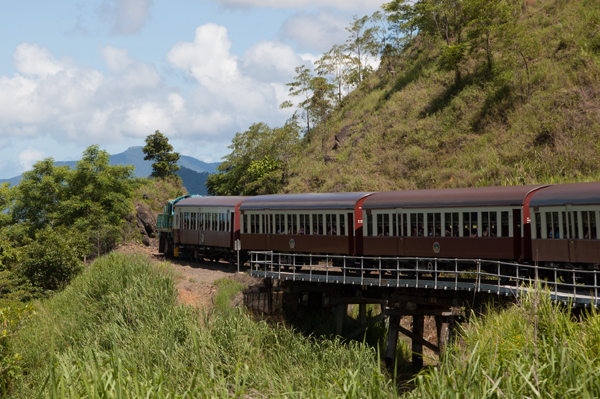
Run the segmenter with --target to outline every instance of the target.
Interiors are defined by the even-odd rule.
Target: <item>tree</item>
[[[181,168],[176,164],[180,158],[180,153],[173,152],[173,147],[169,143],[167,137],[162,134],[159,130],[156,130],[154,134],[149,135],[145,140],[146,144],[143,148],[143,151],[146,155],[143,160],[150,160],[155,161],[152,165],[153,171],[151,175],[154,177],[163,178],[174,176],[175,172]]]
[[[492,35],[499,33],[504,28],[506,28],[516,21],[521,11],[521,1],[517,0],[469,0],[467,3],[467,13],[472,16],[469,24],[471,28],[468,34],[474,48],[481,47],[485,50],[488,72],[492,74],[493,66]]]
[[[28,230],[29,236],[33,238],[37,230],[50,226],[61,223],[61,219],[59,210],[60,204],[64,197],[64,187],[70,170],[69,166],[55,167],[53,158],[48,158],[35,164],[32,170],[24,173],[20,183],[17,187],[17,191],[12,212],[14,219],[25,224]]]
[[[14,195],[15,189],[11,188],[9,183],[2,183],[0,186],[0,229],[5,226],[10,224],[12,222],[12,218],[10,214],[10,210],[14,201]]]
[[[331,76],[332,84],[335,85],[337,93],[337,102],[341,103],[343,95],[343,88],[347,87],[348,83],[350,58],[344,53],[344,46],[335,45],[315,63],[317,75],[325,77]]]
[[[354,15],[354,19],[350,26],[345,29],[351,34],[347,39],[345,48],[354,66],[350,74],[350,81],[358,85],[369,74],[372,69],[368,64],[368,59],[378,55],[379,51],[379,47],[376,40],[373,27],[366,27],[370,17],[366,16],[359,18]]]
[[[134,186],[132,166],[114,165],[109,164],[110,155],[105,151],[99,150],[98,145],[92,145],[85,150],[82,158],[67,177],[64,190],[65,194],[60,206],[60,212],[62,224],[73,227],[80,231],[85,232],[88,237],[95,245],[97,254],[107,251],[119,241],[125,219],[133,211],[131,199],[133,195]]]
[[[236,134],[229,147],[232,151],[216,169],[220,173],[209,175],[206,185],[209,195],[245,195],[272,194],[278,192],[287,180],[288,163],[295,152],[300,140],[300,128],[293,117],[283,128],[271,128],[263,123],[254,124],[245,132]]]
[[[286,84],[289,88],[290,95],[294,97],[300,97],[304,99],[298,104],[298,108],[304,110],[306,116],[307,130],[306,134],[310,132],[310,118],[311,114],[310,101],[312,94],[311,80],[313,79],[311,72],[305,65],[295,68],[296,75],[294,78],[294,82]],[[288,108],[294,106],[290,101],[286,101],[280,105],[280,108]]]
[[[133,211],[131,201],[134,186],[132,166],[109,165],[109,154],[105,151],[101,151],[97,145],[92,145],[84,151],[82,159],[78,161],[76,169],[54,166],[54,161],[50,158],[36,163],[32,171],[26,172],[16,190],[12,214],[16,222],[26,227],[29,237],[34,238],[37,231],[51,227],[63,226],[85,233],[95,243],[99,253],[109,249],[118,239],[125,217]]]

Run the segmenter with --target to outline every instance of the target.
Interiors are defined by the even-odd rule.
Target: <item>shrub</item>
[[[56,290],[65,286],[83,267],[82,257],[88,252],[88,244],[84,235],[76,230],[59,227],[57,228],[47,228],[37,232],[35,240],[23,248],[23,259],[17,271],[34,286],[48,290]]]

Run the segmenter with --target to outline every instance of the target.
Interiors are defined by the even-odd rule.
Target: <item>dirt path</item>
[[[220,262],[216,263],[183,259],[165,259],[163,255],[158,252],[157,246],[146,247],[141,245],[128,243],[121,246],[116,250],[119,252],[141,254],[154,261],[167,261],[172,264],[172,269],[176,272],[177,278],[175,281],[179,296],[178,298],[181,303],[189,304],[202,309],[210,308],[213,304],[213,300],[218,290],[214,283],[216,280],[225,279],[232,279],[248,286],[260,284],[260,280],[251,277],[243,273],[238,273],[237,268],[226,263]]]

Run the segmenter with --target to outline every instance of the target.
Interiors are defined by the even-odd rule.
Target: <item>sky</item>
[[[30,169],[35,162],[50,157],[58,161],[79,160],[84,149],[95,143],[113,155],[133,146],[143,146],[145,137],[159,130],[168,137],[175,151],[208,162],[217,162],[230,151],[227,147],[236,133],[245,131],[253,123],[264,122],[272,126],[281,126],[293,114],[293,109],[279,109],[279,105],[288,99],[287,83],[293,82],[295,68],[302,65],[309,66],[333,45],[345,43],[349,24],[354,16],[371,15],[386,1],[375,0],[73,0],[22,0],[3,3],[0,21],[0,178],[10,178]]]

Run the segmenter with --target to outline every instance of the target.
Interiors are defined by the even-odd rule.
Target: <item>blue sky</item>
[[[265,122],[272,126],[282,125],[293,111],[278,109],[278,105],[287,99],[286,83],[293,81],[294,68],[303,64],[309,65],[334,44],[342,44],[347,36],[345,30],[354,15],[370,15],[385,2],[377,0],[66,0],[53,1],[24,0],[4,3],[0,16],[0,178],[10,178],[30,168],[37,161],[51,156],[58,161],[79,159],[83,150],[93,143],[112,153],[119,153],[131,146],[143,146],[145,137],[158,129],[169,137],[176,151],[209,162],[219,161],[236,132],[244,131],[254,122]]]

